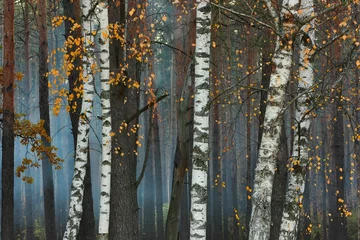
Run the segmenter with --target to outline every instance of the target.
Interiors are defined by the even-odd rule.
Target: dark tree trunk
[[[156,195],[154,170],[155,164],[154,162],[155,158],[153,149],[154,147],[154,137],[153,139],[154,133],[154,123],[153,119],[152,112],[150,112],[145,115],[149,117],[149,123],[147,127],[149,129],[146,141],[151,143],[146,145],[146,151],[150,151],[147,155],[148,159],[143,160],[145,165],[145,160],[148,160],[145,166],[146,168],[144,176],[144,229],[142,239],[149,240],[156,239],[156,227],[155,210],[155,206],[156,202],[155,197]]]
[[[130,88],[124,85],[124,81],[117,84],[111,85],[111,108],[112,132],[116,133],[112,140],[112,165],[111,184],[110,217],[109,236],[110,240],[139,240],[138,213],[139,209],[137,199],[136,172],[137,158],[134,152],[136,148],[138,117],[124,125],[123,122],[130,118],[138,111],[139,99],[139,94],[138,89]],[[109,50],[112,54],[110,58],[110,72],[120,73],[120,64],[124,64],[124,52],[123,48],[119,42],[113,40]],[[116,3],[111,1],[109,5],[109,23],[125,24],[125,2],[121,1],[118,7]],[[139,67],[133,58],[127,60],[128,67],[126,72],[120,74],[131,77],[132,81],[139,82]],[[128,44],[131,45],[139,26],[135,26],[130,18],[127,29]],[[135,1],[131,0],[128,4],[129,9],[133,8],[136,9]],[[118,131],[121,125],[123,127],[122,131]],[[127,17],[133,18],[136,14]]]
[[[281,221],[282,217],[283,209],[283,204],[285,200],[287,179],[287,173],[288,171],[287,166],[288,154],[287,139],[285,131],[285,127],[282,127],[282,130],[280,138],[280,143],[281,141],[279,152],[277,158],[277,170],[274,177],[274,188],[272,193],[271,210],[271,215],[272,217],[271,222],[272,222],[270,234],[270,239],[279,239]]]
[[[169,209],[166,224],[166,240],[174,240],[178,239],[179,231],[179,224],[180,210],[188,199],[186,195],[187,191],[184,192],[185,185],[186,170],[190,161],[190,148],[189,144],[191,144],[189,132],[190,130],[191,124],[189,124],[191,118],[190,115],[190,98],[192,90],[191,75],[193,72],[193,64],[190,64],[188,74],[182,92],[182,96],[184,100],[180,104],[178,111],[178,121],[177,126],[178,134],[175,154],[173,176],[173,177]],[[184,211],[181,211],[182,214],[188,214],[187,207],[186,205]],[[185,227],[186,223],[182,221],[180,226]]]
[[[347,239],[346,224],[346,218],[343,211],[345,202],[344,180],[344,155],[345,157],[344,148],[344,131],[343,108],[341,104],[342,100],[342,82],[337,85],[335,90],[331,95],[334,101],[334,102],[331,106],[332,118],[330,121],[331,136],[330,137],[330,146],[331,157],[330,157],[332,169],[331,178],[330,177],[331,183],[329,187],[329,204],[331,217],[329,215],[329,239],[343,240]],[[341,46],[338,41],[331,46],[331,50],[333,50],[330,55],[334,59],[330,59],[331,79],[331,83],[335,82],[339,74],[338,68],[341,66],[337,66],[341,60]]]
[[[25,67],[24,82],[25,86],[24,89],[25,93],[25,97],[24,101],[27,107],[26,113],[29,114],[31,88],[30,63],[29,64],[30,58],[30,39],[29,16],[29,6],[27,0],[24,0],[24,16],[25,38],[24,36],[25,42],[24,56],[25,58]],[[25,210],[26,224],[26,240],[33,240],[34,238],[33,212],[32,209],[32,192],[33,184],[26,184],[25,186],[26,212]],[[30,118],[28,114],[27,117]]]
[[[3,52],[4,56],[3,81],[3,120],[2,153],[2,202],[1,225],[1,235],[2,239],[14,239],[14,65],[15,61],[14,42],[14,0],[3,0],[3,16],[7,16],[4,19]]]
[[[154,138],[153,145],[153,156],[155,163],[155,173],[156,195],[156,226],[157,240],[163,240],[164,238],[164,230],[163,209],[163,204],[162,193],[163,195],[162,184],[163,184],[162,177],[161,155],[160,148],[159,123],[159,118],[158,114],[160,113],[155,113],[155,115],[153,121],[153,134]]]
[[[47,66],[48,56],[47,23],[46,6],[46,0],[38,0],[39,12],[38,18],[39,38],[39,99],[40,117],[44,122],[44,128],[48,136],[51,136],[50,131],[49,95],[48,80],[47,76],[48,68]],[[54,189],[53,172],[52,165],[49,160],[47,156],[42,161],[42,168],[44,200],[45,223],[45,227],[46,235],[47,239],[56,239],[55,209],[54,200]],[[45,146],[49,148],[50,144],[43,136],[42,140]]]

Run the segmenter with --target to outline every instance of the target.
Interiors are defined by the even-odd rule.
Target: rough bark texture
[[[92,34],[91,19],[89,16],[88,20],[84,20],[82,24],[83,28],[84,45],[83,62],[83,71],[81,80],[83,81],[83,95],[81,111],[78,127],[78,133],[76,147],[76,153],[73,179],[71,187],[71,191],[69,213],[66,229],[63,239],[73,239],[77,238],[79,231],[80,223],[83,212],[84,182],[88,160],[89,148],[88,150],[89,139],[90,123],[92,116],[92,106],[94,95],[94,80],[92,70],[92,65],[94,64],[92,43],[95,41]],[[91,8],[90,2],[86,1],[82,1],[82,14],[87,16]]]
[[[100,206],[99,229],[99,234],[102,235],[100,239],[108,239],[109,220],[110,212],[110,193],[111,171],[111,138],[110,134],[111,130],[110,98],[110,87],[109,80],[110,76],[109,49],[109,39],[105,36],[109,35],[107,28],[108,26],[108,6],[107,1],[101,1],[99,6],[100,16],[100,27],[101,31],[100,44],[101,53],[100,58],[100,67],[101,71],[100,75],[101,79],[101,97],[102,119],[102,160],[101,167]]]
[[[279,239],[282,214],[284,206],[284,202],[286,193],[286,189],[288,170],[286,166],[288,162],[289,154],[288,149],[287,138],[285,128],[285,126],[283,126],[281,131],[280,142],[281,143],[277,158],[276,170],[274,178],[274,186],[277,186],[273,190],[272,194],[271,211],[271,223],[270,239]]]
[[[135,59],[127,59],[128,68],[126,72],[120,72],[120,64],[124,64],[124,55],[123,46],[117,41],[113,40],[112,44],[110,44],[110,51],[112,54],[110,60],[110,72],[119,73],[123,76],[127,77],[126,81],[111,85],[111,112],[112,130],[115,134],[112,138],[112,150],[111,155],[112,159],[111,168],[111,186],[117,186],[111,190],[112,196],[110,200],[110,214],[109,239],[114,240],[130,240],[139,239],[138,218],[138,211],[136,177],[136,168],[137,162],[135,153],[137,136],[138,120],[137,118],[130,122],[124,124],[125,120],[131,117],[137,112],[139,104],[139,93],[137,89],[133,88],[129,88],[125,85],[129,76],[132,80],[131,84],[139,81],[139,76],[138,67]],[[125,7],[128,1],[121,1],[119,6],[112,2],[109,5],[109,22],[125,25]],[[129,19],[127,36],[128,44],[132,44],[135,37],[134,32],[140,27],[131,22],[136,13]],[[135,1],[129,1],[129,9],[136,8]]]
[[[75,22],[80,25],[81,23],[81,13],[80,0],[63,0],[62,2],[65,16],[74,20],[74,23],[70,21],[65,21],[65,38],[68,42],[67,49],[67,54],[71,57],[67,60],[74,65],[74,69],[70,70],[70,73],[68,77],[69,87],[69,94],[75,97],[68,101],[71,110],[69,113],[71,122],[74,147],[74,154],[76,151],[76,147],[78,132],[79,117],[80,115],[82,103],[82,96],[78,96],[74,89],[80,87],[82,83],[79,79],[79,76],[82,69],[82,61],[80,57],[72,57],[71,52],[78,50],[79,47],[73,42],[72,38],[77,39],[82,37],[82,33],[81,28],[72,29]],[[78,239],[95,239],[95,221],[93,204],[91,179],[90,166],[90,159],[88,159],[88,163],[86,166],[86,172],[84,182],[83,213],[80,224]],[[66,220],[61,215],[59,218],[61,222],[59,226],[66,225]],[[67,212],[64,210],[60,210],[61,213]],[[64,229],[61,227],[60,232]],[[91,158],[89,154],[87,158]],[[67,202],[66,207],[69,206]]]
[[[208,166],[209,144],[209,109],[207,105],[209,98],[209,63],[210,59],[211,11],[211,7],[209,2],[197,1],[196,18],[196,30],[197,34],[196,38],[195,61],[195,82],[194,137],[192,163],[191,206],[190,239],[206,239],[206,220],[207,190],[207,176]]]
[[[190,141],[189,130],[189,114],[190,108],[189,104],[190,100],[192,83],[191,82],[191,77],[190,75],[192,71],[190,70],[187,76],[181,97],[185,100],[180,103],[178,111],[178,117],[177,128],[178,136],[175,154],[173,176],[172,188],[170,201],[167,220],[166,223],[166,240],[178,240],[179,224],[179,217],[181,205],[181,201],[183,197],[184,184],[186,172],[186,168],[188,168],[188,164],[190,161],[190,154],[189,150],[190,148],[188,145]],[[193,69],[193,64],[188,68]]]
[[[344,112],[342,104],[343,88],[343,81],[340,81],[332,91],[331,96],[334,101],[331,107],[331,112],[332,114],[328,130],[330,131],[329,141],[331,152],[330,160],[331,172],[331,181],[329,187],[329,232],[329,239],[333,239],[340,240],[347,239],[346,222],[345,211],[343,211],[346,207],[344,206],[345,202],[344,180],[344,162],[345,158],[344,137]],[[331,82],[338,82],[340,65],[342,58],[342,44],[339,42],[335,42],[330,48],[332,51],[330,55],[332,61],[330,66],[331,72]]]
[[[94,209],[93,204],[92,190],[91,173],[90,150],[89,146],[88,148],[88,158],[85,170],[86,171],[84,181],[84,185],[83,208],[83,213],[81,218],[79,232],[78,236],[78,240],[96,240],[95,225]]]
[[[280,239],[296,239],[297,235],[297,228],[300,210],[302,206],[302,200],[305,187],[305,175],[307,171],[309,142],[310,122],[310,117],[308,116],[309,104],[312,94],[311,88],[313,84],[314,75],[312,63],[310,60],[310,53],[313,48],[313,44],[315,40],[314,31],[312,30],[307,31],[300,35],[300,66],[299,71],[298,94],[299,97],[296,102],[295,123],[295,133],[293,151],[290,166],[290,174],[282,220]],[[305,16],[311,16],[314,12],[312,1],[306,1],[301,7],[303,10],[302,14]],[[314,22],[310,23],[313,29]]]
[[[289,19],[283,19],[281,27],[282,31],[282,38],[278,37],[276,45],[276,50],[273,59],[274,71],[271,76],[267,101],[266,111],[264,119],[263,131],[255,173],[254,188],[252,199],[252,214],[250,222],[250,226],[249,239],[254,240],[267,240],[270,236],[271,214],[271,198],[273,186],[274,176],[276,165],[276,159],[279,149],[281,128],[283,123],[282,118],[282,113],[285,102],[285,91],[290,78],[290,74],[293,54],[293,34],[291,31],[294,27],[294,23]],[[268,10],[274,11],[272,7]],[[266,2],[271,5],[270,1]]]
[[[51,136],[50,131],[49,95],[48,80],[47,74],[48,70],[48,51],[47,28],[46,0],[38,0],[39,12],[37,21],[39,34],[39,99],[40,119],[44,121],[44,128],[48,136]],[[45,230],[47,239],[56,239],[55,211],[54,194],[54,187],[53,172],[52,165],[47,157],[45,156],[42,161],[42,171],[43,185],[44,201],[45,223]],[[42,140],[47,148],[50,145],[44,137],[42,137]]]
[[[2,157],[2,201],[1,224],[1,239],[14,239],[14,66],[15,62],[14,41],[14,0],[4,0],[3,3],[4,29],[3,45],[4,51],[3,86],[3,101],[2,112],[3,116]]]

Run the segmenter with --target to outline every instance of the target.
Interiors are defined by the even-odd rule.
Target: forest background
[[[359,1],[304,1],[294,0],[272,1],[218,1],[82,0],[1,0],[0,24],[1,47],[0,66],[0,82],[2,86],[2,152],[1,239],[192,239],[360,239],[360,195],[359,74],[360,68]]]

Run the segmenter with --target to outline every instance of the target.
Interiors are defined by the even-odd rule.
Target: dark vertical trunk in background
[[[30,38],[29,15],[29,6],[27,0],[24,0],[24,22],[25,34],[24,38],[25,42],[24,51],[25,62],[24,83],[24,91],[25,97],[24,101],[27,107],[25,111],[29,119],[30,100],[31,88],[30,63],[29,64],[30,59]],[[26,240],[34,240],[34,232],[32,204],[32,194],[33,184],[29,184],[25,183],[25,193],[26,209],[25,213],[26,221]]]
[[[147,127],[149,129],[146,141],[151,143],[146,145],[147,149],[145,150],[149,152],[147,156],[148,157],[144,177],[144,226],[142,239],[149,240],[156,239],[156,229],[155,206],[156,202],[155,197],[156,195],[154,170],[155,164],[155,158],[153,148],[155,147],[153,143],[154,143],[154,123],[152,114],[153,114],[152,110],[145,115],[149,118],[149,123]]]
[[[154,116],[153,123],[153,134],[154,138],[153,145],[153,156],[155,164],[155,174],[156,196],[156,227],[157,225],[156,232],[157,233],[156,238],[158,240],[163,240],[164,238],[164,231],[163,208],[163,201],[162,194],[163,196],[162,183],[163,185],[162,176],[161,156],[160,147],[159,122],[159,115],[158,111],[157,111]]]
[[[190,63],[188,74],[183,88],[182,89],[182,96],[185,100],[180,103],[177,115],[178,122],[177,123],[177,130],[178,134],[175,154],[173,176],[172,184],[168,214],[166,224],[166,240],[174,240],[178,239],[179,231],[179,225],[180,211],[182,216],[186,216],[188,213],[188,206],[187,201],[189,200],[187,196],[188,192],[187,190],[188,186],[188,181],[186,184],[185,182],[188,171],[185,170],[189,168],[191,143],[189,132],[191,128],[190,120],[191,121],[190,113],[191,105],[190,97],[192,92],[192,87],[191,78],[193,73],[194,65]],[[182,219],[181,224],[181,229],[186,229],[187,222]],[[185,231],[181,231],[181,235],[186,234],[187,230]]]
[[[48,80],[47,76],[48,68],[47,66],[48,56],[47,23],[46,6],[46,0],[38,0],[39,12],[38,18],[39,38],[39,99],[40,119],[44,121],[44,128],[48,136],[51,136],[50,131],[49,95]],[[48,157],[44,157],[42,161],[43,186],[44,198],[45,225],[46,237],[48,239],[56,239],[55,209],[54,200],[54,189],[53,172],[52,165],[49,160]],[[45,146],[49,147],[50,145],[44,137],[41,138]]]
[[[283,205],[285,198],[286,192],[287,174],[288,170],[286,165],[288,161],[288,152],[287,139],[284,124],[281,131],[280,142],[280,147],[277,158],[277,169],[275,173],[274,180],[274,188],[272,193],[271,210],[271,215],[272,217],[271,222],[272,222],[270,234],[270,239],[278,239],[280,233],[280,229],[281,221],[283,210]]]
[[[2,202],[1,225],[1,235],[2,239],[14,239],[14,66],[15,62],[14,41],[14,0],[3,0],[4,29],[3,42],[3,55],[4,59],[3,72],[3,120],[2,153]]]
[[[247,164],[246,175],[246,184],[251,190],[252,188],[252,164],[251,133],[251,91],[250,87],[247,91],[247,101],[246,105],[247,109],[246,127],[247,131],[246,144],[246,160]],[[248,226],[250,221],[252,205],[252,201],[248,198],[246,201],[246,221],[245,226]],[[247,56],[248,67],[252,67],[253,63],[253,51],[252,53],[248,47]],[[250,86],[252,79],[251,74],[248,78],[248,80],[247,85]],[[250,42],[252,41],[252,37],[250,33],[248,36],[248,41]],[[248,27],[248,29],[249,33],[251,32],[251,27]],[[252,69],[248,68],[248,72],[252,72]],[[265,53],[265,57],[264,55],[263,58],[266,58],[268,53]],[[268,82],[270,82],[270,73],[269,76]],[[269,48],[267,48],[267,51],[269,51]],[[262,77],[265,78],[265,76]],[[270,40],[269,38],[268,41]],[[265,70],[267,69],[262,69]],[[266,104],[261,104],[264,105]]]
[[[130,121],[125,126],[122,122],[133,116],[138,111],[139,103],[139,94],[138,89],[129,88],[121,81],[115,85],[111,85],[111,108],[112,130],[115,134],[112,139],[112,156],[111,184],[110,217],[109,236],[110,240],[135,240],[139,239],[138,216],[139,212],[137,197],[136,175],[137,157],[134,152],[137,146],[136,141],[138,137],[137,131],[138,117]],[[119,73],[121,68],[120,64],[124,64],[124,50],[118,41],[113,40],[109,50],[112,54],[110,57],[110,72]],[[111,1],[109,4],[109,23],[125,24],[125,2],[121,1],[119,5]],[[138,84],[140,76],[138,64],[135,59],[127,59],[128,66],[126,72],[120,75],[126,75],[132,79],[131,85],[136,81]],[[140,28],[139,24],[133,21],[133,18],[138,15],[138,10],[134,15],[128,16],[127,39],[127,43],[131,45],[136,38],[135,34]],[[128,9],[137,8],[135,0],[128,0]],[[123,125],[123,130],[119,133],[119,127]]]
[[[330,107],[332,115],[331,117],[330,124],[331,133],[329,146],[331,155],[330,159],[332,168],[332,173],[331,184],[329,187],[329,200],[330,214],[331,214],[329,222],[329,240],[335,239],[338,240],[347,239],[346,224],[346,219],[342,210],[344,207],[345,201],[344,180],[344,158],[345,154],[344,143],[344,129],[343,108],[341,104],[342,100],[342,81],[336,87],[335,91],[330,95],[334,101]],[[340,68],[341,58],[341,43],[336,41],[330,49],[332,50],[330,55],[333,59],[330,59],[331,78],[330,83],[333,84],[339,76],[338,68]]]

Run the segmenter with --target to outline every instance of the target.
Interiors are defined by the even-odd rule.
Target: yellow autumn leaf
[[[214,40],[212,43],[212,47],[215,48],[216,48],[216,42]]]
[[[133,7],[129,12],[129,16],[131,16],[135,13],[135,9]]]
[[[167,16],[165,15],[162,16],[162,21],[166,22],[167,20]]]
[[[19,82],[23,77],[25,75],[20,72],[17,72],[15,75],[16,78]]]

